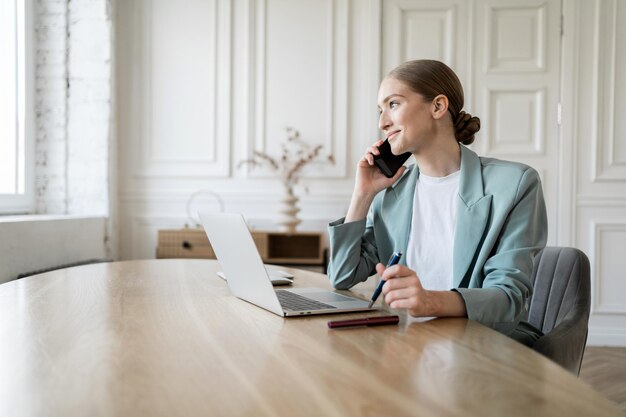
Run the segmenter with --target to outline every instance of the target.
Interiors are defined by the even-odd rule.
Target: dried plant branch
[[[273,169],[277,170],[279,169],[279,165],[277,161],[273,158],[263,153],[258,151],[254,151],[254,155],[262,160],[267,161],[267,162]]]
[[[320,145],[312,147],[307,143],[301,139],[299,131],[291,127],[286,127],[287,138],[286,142],[280,143],[281,153],[279,158],[275,158],[263,152],[257,151],[253,151],[253,158],[244,160],[238,164],[238,169],[244,165],[251,164],[252,168],[266,165],[277,171],[281,171],[281,178],[286,187],[291,187],[299,181],[301,170],[308,164],[317,159],[324,146]],[[326,159],[329,163],[335,164],[334,155],[328,155]]]

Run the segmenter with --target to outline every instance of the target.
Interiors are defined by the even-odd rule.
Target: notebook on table
[[[320,288],[295,288],[274,290],[270,278],[245,221],[242,215],[237,213],[222,213],[200,212],[199,216],[211,245],[224,272],[228,278],[227,283],[234,296],[281,316],[293,316],[377,310],[368,307],[369,302],[358,298],[344,295]]]

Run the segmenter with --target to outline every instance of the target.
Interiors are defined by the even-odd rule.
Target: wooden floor
[[[626,348],[590,347],[586,347],[580,374],[580,379],[584,381],[606,397],[618,404],[618,406],[626,415]]]

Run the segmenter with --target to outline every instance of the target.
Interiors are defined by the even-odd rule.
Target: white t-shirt
[[[416,272],[424,288],[428,290],[448,290],[452,289],[453,247],[457,208],[460,170],[445,177],[431,177],[420,173],[415,190],[411,228],[407,251],[407,265]]]

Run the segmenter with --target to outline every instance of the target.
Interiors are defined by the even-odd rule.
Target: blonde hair
[[[464,95],[462,86],[459,79],[452,69],[442,62],[434,60],[413,60],[404,63],[392,70],[386,77],[396,79],[406,84],[409,88],[425,97],[429,102],[439,95],[445,95],[448,99],[448,111],[450,112],[455,132],[455,137],[458,142],[468,145],[474,141],[476,132],[480,131],[480,119],[462,110],[464,103]]]

